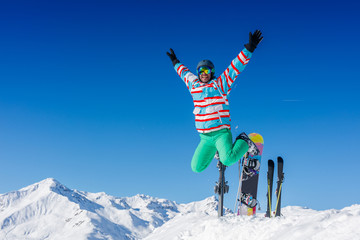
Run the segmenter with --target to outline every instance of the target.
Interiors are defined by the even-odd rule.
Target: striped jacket
[[[228,94],[230,93],[232,85],[238,76],[244,69],[251,57],[252,54],[245,47],[231,63],[227,69],[216,79],[213,79],[207,83],[203,83],[199,80],[198,76],[190,72],[188,68],[178,62],[174,67],[178,74],[185,83],[193,98],[194,105],[195,125],[198,132],[203,133],[207,133],[226,128],[231,130],[230,121],[231,121],[229,109]]]

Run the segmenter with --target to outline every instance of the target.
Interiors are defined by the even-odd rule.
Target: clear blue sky
[[[300,205],[317,209],[340,208],[359,202],[360,194],[357,188],[360,183],[358,146],[360,131],[360,89],[359,56],[360,52],[359,3],[347,0],[331,3],[325,1],[185,1],[72,1],[2,1],[0,12],[0,193],[13,191],[51,176],[70,188],[94,192],[102,191],[115,196],[130,196],[140,193],[184,203],[203,199],[213,194],[213,187],[218,177],[215,160],[203,173],[196,174],[191,171],[190,160],[199,140],[194,124],[192,99],[185,86],[175,72],[165,52],[172,47],[179,59],[193,71],[198,61],[210,58],[214,63],[218,74],[222,72],[248,41],[248,33],[257,29],[262,30],[264,38],[246,69],[238,79],[230,97],[233,136],[243,131],[261,133],[265,141],[263,163],[260,175],[259,198],[265,210],[267,160],[282,155],[285,160],[286,179],[283,189],[283,205]],[[227,179],[230,183],[230,193],[226,195],[226,205],[232,209],[237,187],[237,164],[227,169]]]

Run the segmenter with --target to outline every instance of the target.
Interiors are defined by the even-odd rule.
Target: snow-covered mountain
[[[333,240],[360,240],[360,205],[355,205],[339,210],[317,211],[300,207],[286,207],[282,209],[284,217],[271,219],[263,217],[262,213],[252,217],[242,216],[235,216],[229,212],[226,216],[220,219],[217,218],[217,202],[214,196],[201,201],[185,204],[179,204],[175,202],[143,195],[138,195],[131,197],[118,198],[102,193],[91,193],[68,189],[57,181],[50,178],[16,191],[0,195],[0,239],[16,240],[65,239],[79,240],[84,239],[111,239],[115,240],[130,239],[163,240],[181,239],[186,240],[198,239],[215,240],[231,239],[284,240],[322,239]]]
[[[49,178],[14,192],[0,195],[0,239],[68,239],[141,239],[148,235],[168,221],[178,215],[186,214],[190,212],[201,212],[205,214],[216,213],[217,202],[213,196],[203,201],[186,204],[178,204],[172,201],[150,197],[145,195],[137,195],[133,197],[118,198],[102,193],[90,193],[69,189],[54,179]]]

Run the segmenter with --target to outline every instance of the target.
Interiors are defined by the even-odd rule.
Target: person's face
[[[201,82],[206,83],[210,81],[211,79],[211,69],[207,67],[200,67],[199,70],[199,75]]]
[[[209,74],[207,74],[203,72],[200,76],[200,80],[204,83],[206,83],[210,81],[211,79],[211,73]]]

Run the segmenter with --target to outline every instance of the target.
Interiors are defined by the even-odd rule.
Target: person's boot
[[[249,148],[248,152],[249,154],[254,156],[259,154],[260,152],[255,143],[249,138],[245,132],[241,133],[236,139],[236,140],[239,139],[243,140],[248,144]]]

